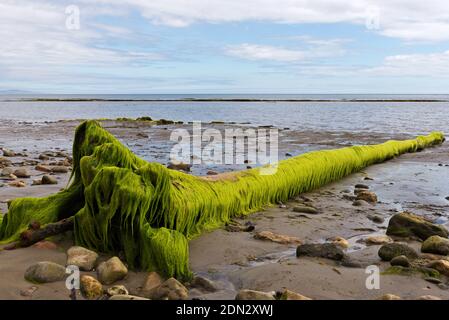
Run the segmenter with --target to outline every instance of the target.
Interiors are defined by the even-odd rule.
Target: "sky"
[[[294,94],[377,93],[412,93],[449,94],[449,6],[446,0],[174,0],[0,0],[0,93],[13,91],[36,93],[108,94],[223,93],[290,93]]]

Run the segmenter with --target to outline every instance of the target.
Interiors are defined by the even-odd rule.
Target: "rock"
[[[443,256],[434,254],[426,253],[422,253],[420,256],[421,259],[430,260],[443,260],[444,258]]]
[[[318,212],[318,210],[314,208],[309,206],[305,206],[299,205],[300,206],[296,206],[291,209],[295,212],[300,213],[317,214]]]
[[[86,299],[93,300],[100,298],[103,294],[103,289],[102,285],[98,280],[91,276],[87,275],[82,275],[80,279],[80,288],[81,292]]]
[[[241,289],[237,294],[235,298],[235,300],[275,300],[274,294],[266,292],[257,291],[253,290]]]
[[[14,187],[23,188],[21,187],[26,187],[26,183],[24,181],[16,180],[17,181],[13,181],[8,184],[9,186]]]
[[[107,289],[107,293],[109,296],[122,295],[129,295],[129,293],[125,286],[121,285],[116,285]]]
[[[151,299],[164,300],[166,299],[171,300],[186,300],[188,297],[188,292],[187,288],[174,278],[170,278],[164,282],[154,290],[153,290]]]
[[[355,188],[360,189],[369,189],[369,186],[368,186],[364,184],[357,184],[356,183]]]
[[[438,284],[437,285],[442,283],[442,281],[440,279],[432,277],[428,277],[424,278],[424,280],[434,284]]]
[[[140,292],[140,295],[147,298],[151,298],[153,293],[156,288],[160,286],[163,282],[162,278],[158,273],[154,272],[150,272],[145,280],[145,281]]]
[[[17,177],[20,178],[29,178],[30,176],[30,175],[27,169],[23,168],[22,168],[15,170],[13,174]]]
[[[342,199],[344,199],[350,201],[355,201],[356,197],[356,196],[348,194],[344,194],[342,195]]]
[[[46,283],[60,281],[65,279],[67,275],[66,272],[65,267],[60,265],[53,262],[43,261],[45,262],[40,262],[33,265],[28,268],[25,273],[25,279],[31,282],[36,283]]]
[[[393,294],[385,294],[381,296],[376,299],[377,300],[401,300],[401,297],[398,296]]]
[[[218,175],[218,172],[210,170],[208,172],[207,170],[207,175]]]
[[[50,159],[50,158],[51,157],[46,154],[40,154],[38,158],[41,160],[46,161]]]
[[[100,264],[97,269],[98,277],[101,283],[108,285],[113,283],[126,277],[128,270],[127,268],[118,257],[113,257],[108,260]]]
[[[357,193],[356,201],[357,200],[364,200],[369,203],[377,203],[378,201],[377,195],[373,192],[367,191],[362,189],[361,191]]]
[[[449,232],[442,226],[434,224],[428,221],[423,218],[413,214],[407,212],[403,212],[395,215],[390,219],[386,234],[390,235],[404,237],[415,236],[425,241],[429,236],[437,235],[446,238],[449,236]]]
[[[369,219],[375,223],[379,223],[380,224],[384,222],[384,218],[378,215],[367,215],[368,219]]]
[[[54,166],[51,168],[51,172],[56,173],[67,173],[69,172],[69,168],[65,166]]]
[[[80,268],[80,270],[87,271],[91,271],[95,266],[96,262],[98,258],[98,254],[95,252],[80,246],[73,246],[67,250],[67,265],[74,265]]]
[[[7,167],[12,165],[12,162],[10,160],[3,157],[0,157],[0,168],[2,168]]]
[[[410,267],[410,262],[408,258],[404,255],[400,255],[402,256],[397,256],[392,259],[391,258],[390,264],[393,266],[399,266],[406,267]]]
[[[426,267],[431,268],[436,270],[440,273],[446,276],[449,276],[449,261],[445,260],[438,260],[434,261],[431,261],[428,265],[427,263]]]
[[[334,244],[335,244],[340,247],[345,249],[349,247],[349,242],[345,239],[341,237],[337,236],[329,239],[327,240],[330,241]]]
[[[352,205],[355,206],[361,206],[368,205],[368,202],[364,200],[355,200]]]
[[[190,172],[192,166],[191,164],[187,164],[180,162],[170,162],[167,166],[167,168],[175,170],[178,170],[183,171]]]
[[[449,255],[449,239],[438,236],[432,236],[428,238],[422,243],[421,251],[424,253],[431,253],[443,255]]]
[[[34,293],[35,292],[39,289],[38,288],[37,286],[32,286],[26,289],[24,289],[20,291],[20,295],[24,297],[31,297]]]
[[[35,170],[42,172],[46,172],[47,173],[51,172],[51,169],[43,165],[36,165],[35,168]]]
[[[313,300],[310,298],[295,292],[286,289],[282,292],[280,292],[280,300]]]
[[[15,157],[16,155],[17,154],[13,151],[5,148],[2,148],[4,158],[5,157]]]
[[[137,296],[131,295],[124,295],[118,294],[120,295],[114,295],[109,298],[109,300],[149,300],[149,299]]]
[[[32,186],[42,185],[42,180],[40,179],[34,179],[32,182]]]
[[[215,286],[214,282],[206,278],[199,276],[197,276],[192,280],[191,285],[193,287],[198,288],[202,290],[202,291],[213,292],[217,291],[216,284]]]
[[[302,244],[301,240],[295,237],[293,237],[285,235],[276,234],[272,232],[268,231],[259,231],[261,232],[257,232],[254,236],[255,239],[262,240],[268,240],[276,243],[285,244]]]
[[[7,177],[14,173],[14,169],[9,167],[4,168],[1,172],[0,175],[0,176],[5,177]]]
[[[417,300],[443,300],[439,297],[438,297],[431,295],[424,295],[419,297],[418,296]]]
[[[322,244],[306,244],[298,246],[296,252],[297,257],[303,256],[318,257],[330,259],[339,261],[344,259],[345,255],[341,248],[335,244],[331,243],[326,243]]]
[[[226,224],[225,229],[226,231],[231,232],[249,232],[254,231],[255,227],[255,224],[250,221],[247,221],[243,226],[241,223],[234,221],[230,221],[230,222]]]
[[[393,240],[388,236],[384,235],[381,235],[377,236],[372,236],[365,239],[366,244],[373,245],[380,245],[393,242]]]
[[[292,154],[288,152],[284,154],[286,155],[284,156],[288,157],[292,157]]]
[[[34,244],[33,245],[34,248],[50,250],[54,250],[58,249],[58,246],[53,242],[45,240],[43,240]]]
[[[45,175],[42,177],[41,184],[46,185],[51,185],[58,184],[58,182],[56,178],[52,176],[46,175]]]
[[[399,243],[390,243],[384,245],[379,249],[378,254],[381,259],[385,261],[390,261],[395,257],[403,255],[410,259],[415,259],[419,257],[416,251],[412,248],[405,244]]]

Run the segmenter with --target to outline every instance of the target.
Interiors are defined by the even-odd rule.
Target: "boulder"
[[[390,264],[393,266],[399,266],[406,267],[410,267],[410,262],[408,258],[404,255],[400,255],[402,256],[397,256],[392,259],[391,258]]]
[[[103,289],[102,285],[98,280],[91,276],[87,275],[82,275],[80,279],[80,289],[82,294],[86,299],[93,300],[99,299],[103,294]]]
[[[449,234],[448,230],[442,226],[434,224],[421,217],[407,212],[403,212],[395,215],[390,219],[386,234],[390,235],[404,237],[408,237],[415,236],[423,240],[425,240],[431,236],[436,235],[447,238]]]
[[[186,300],[188,297],[188,291],[186,287],[174,278],[170,278],[164,282],[159,286],[152,292],[152,299],[161,300]]]
[[[417,252],[412,248],[405,244],[401,243],[391,243],[383,245],[380,249],[379,248],[378,254],[381,259],[385,261],[390,261],[394,258],[398,256],[405,256],[410,259],[415,259],[419,257]]]
[[[100,264],[97,269],[98,277],[101,283],[108,285],[125,278],[128,272],[127,268],[118,257],[113,257],[108,260]]]
[[[422,243],[421,251],[424,253],[431,253],[443,255],[449,255],[449,239],[445,238],[436,235],[428,238]]]
[[[276,234],[272,232],[268,231],[259,231],[261,232],[257,232],[254,236],[255,239],[272,241],[273,242],[283,244],[300,244],[301,240],[295,237],[293,237],[285,235]]]
[[[73,246],[67,250],[67,265],[74,265],[78,267],[84,271],[91,271],[95,266],[96,262],[98,258],[98,254],[95,252],[80,246]]]
[[[346,255],[340,247],[335,244],[331,243],[326,243],[322,244],[304,244],[297,247],[296,254],[297,257],[303,256],[318,257],[334,260],[340,261],[344,259]]]
[[[46,283],[60,281],[65,279],[67,275],[65,267],[56,263],[52,262],[45,261],[43,262],[39,262],[31,266],[26,270],[25,275],[25,279],[31,282],[36,283]]]
[[[273,293],[257,291],[253,290],[241,289],[237,294],[235,298],[235,300],[275,300],[274,294]]]
[[[41,180],[41,184],[44,185],[49,185],[58,184],[58,180],[55,177],[47,175],[44,175]]]
[[[363,200],[369,203],[377,203],[378,199],[376,194],[373,192],[367,191],[364,189],[358,189],[360,190],[357,194],[356,200]]]

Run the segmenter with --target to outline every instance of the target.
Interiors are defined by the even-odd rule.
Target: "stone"
[[[68,167],[64,166],[54,166],[51,168],[51,172],[56,173],[68,173],[69,169]]]
[[[369,186],[368,186],[364,184],[357,184],[356,183],[355,188],[360,189],[369,189]]]
[[[14,169],[9,167],[4,168],[1,172],[0,175],[0,176],[5,177],[7,177],[14,173]]]
[[[398,296],[393,294],[385,294],[381,296],[376,299],[377,300],[401,300],[401,297]]]
[[[25,275],[25,280],[35,283],[46,283],[60,281],[65,279],[67,275],[65,267],[60,265],[53,262],[43,261],[45,262],[39,262],[31,266],[26,270]]]
[[[383,217],[378,215],[369,215],[367,216],[369,220],[374,221],[372,222],[377,223],[380,224],[385,222],[383,221],[385,221]]]
[[[192,166],[193,165],[180,162],[170,162],[167,166],[168,170],[169,169],[181,171],[190,172]]]
[[[334,260],[340,261],[344,259],[346,255],[340,247],[335,244],[331,243],[326,243],[322,244],[304,244],[297,247],[296,254],[297,257],[303,256],[318,257]]]
[[[341,237],[337,236],[329,239],[327,240],[338,246],[345,249],[349,247],[349,242],[345,239]]]
[[[4,158],[5,157],[15,157],[16,155],[17,154],[13,151],[5,148],[0,149],[2,150]]]
[[[352,205],[355,206],[363,206],[368,205],[368,202],[364,200],[355,200]]]
[[[342,195],[342,199],[344,199],[350,201],[354,201],[356,200],[356,196],[348,194],[344,194]]]
[[[436,270],[440,273],[446,276],[449,276],[449,261],[445,260],[435,260],[437,261],[432,261],[425,266]]]
[[[131,295],[124,295],[120,294],[118,295],[114,295],[109,298],[109,300],[149,300],[149,299],[137,296]]]
[[[98,277],[99,281],[104,284],[108,285],[125,278],[128,272],[127,268],[118,257],[113,257],[108,260],[100,264],[97,269]]]
[[[272,232],[268,231],[259,231],[261,232],[257,232],[254,236],[255,239],[262,240],[266,240],[282,244],[300,244],[302,243],[300,239],[295,237],[284,235],[276,234]]]
[[[208,172],[207,170],[207,175],[218,175],[218,172],[210,170]]]
[[[383,235],[380,235],[376,236],[371,236],[365,239],[366,244],[373,245],[380,245],[393,242],[393,241],[389,236]]]
[[[437,285],[442,283],[442,281],[440,279],[432,277],[425,277],[424,280],[434,284],[438,284]]]
[[[412,248],[405,244],[401,243],[390,243],[384,245],[379,249],[378,254],[381,259],[385,261],[390,261],[395,257],[403,255],[410,259],[415,259],[419,257],[417,252]]]
[[[299,205],[300,206],[296,206],[291,209],[295,212],[300,213],[317,214],[318,212],[319,211],[315,208],[309,206],[305,206]]]
[[[54,250],[58,249],[58,247],[54,242],[45,240],[43,240],[33,244],[33,246],[34,248],[50,250]]]
[[[32,182],[32,186],[42,185],[42,179],[34,179]]]
[[[42,177],[41,184],[46,185],[51,185],[58,184],[58,180],[55,177],[47,175],[45,175]]]
[[[303,295],[292,291],[287,289],[283,290],[285,291],[280,292],[280,300],[312,300],[312,299]]]
[[[391,258],[390,264],[393,266],[399,266],[406,267],[410,267],[410,262],[408,258],[404,255],[400,255],[402,256],[397,256],[392,259]]]
[[[90,271],[94,269],[96,262],[98,258],[98,254],[95,252],[80,246],[73,246],[67,250],[67,265],[74,265],[80,268],[80,270],[86,271]]]
[[[199,276],[195,276],[191,283],[191,286],[197,288],[198,288],[203,291],[212,292],[218,291],[214,282],[206,278]]]
[[[252,290],[242,289],[237,294],[235,298],[235,300],[275,300],[274,294],[273,294],[269,292],[264,292]]]
[[[85,298],[90,300],[94,300],[98,299],[103,296],[103,289],[102,285],[98,280],[91,276],[87,275],[82,275],[80,279],[80,289],[82,294]]]
[[[107,293],[109,296],[122,295],[129,295],[129,293],[126,287],[122,285],[116,285],[107,289]]]
[[[35,168],[36,171],[44,172],[48,173],[51,172],[51,169],[43,165],[36,165]]]
[[[431,295],[424,295],[419,297],[418,296],[417,300],[443,300],[439,297],[438,297]]]
[[[378,201],[377,195],[373,192],[367,191],[363,189],[361,189],[361,191],[357,193],[356,201],[357,200],[363,200],[369,203],[377,203]]]
[[[153,293],[157,287],[158,288],[163,282],[163,280],[161,276],[156,272],[150,272],[145,280],[145,281],[140,291],[140,295],[147,298],[151,298]]]
[[[438,236],[435,235],[428,238],[422,243],[421,251],[424,253],[430,253],[442,255],[449,255],[449,239]]]
[[[446,238],[449,236],[448,230],[442,226],[434,224],[428,221],[423,218],[413,214],[407,212],[403,212],[395,215],[390,219],[386,234],[390,235],[404,237],[410,237],[415,236],[421,239],[421,240],[425,240],[433,235],[437,235]]]
[[[20,295],[24,297],[31,297],[34,293],[35,292],[39,289],[38,288],[37,286],[32,286],[26,289],[24,289],[20,291]]]
[[[186,300],[188,297],[188,291],[186,287],[174,278],[170,278],[164,282],[154,290],[153,290],[151,299],[162,300]]]
[[[17,181],[13,181],[8,184],[8,185],[12,187],[16,187],[21,188],[26,187],[26,183],[25,182],[20,180],[15,180]]]
[[[20,178],[29,178],[30,176],[30,174],[27,169],[23,168],[22,168],[15,170],[13,174],[17,177]]]

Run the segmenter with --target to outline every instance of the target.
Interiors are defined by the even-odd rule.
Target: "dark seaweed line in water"
[[[360,170],[372,164],[381,162],[407,152],[414,152],[444,141],[444,134],[437,132],[411,140],[391,141],[376,145],[346,147],[341,149],[310,152],[279,162],[276,173],[262,176],[258,168],[226,174],[212,178],[197,177],[169,169],[158,163],[149,163],[139,158],[95,121],[85,121],[76,130],[73,148],[74,165],[71,184],[67,189],[46,198],[23,198],[12,201],[7,214],[3,216],[0,228],[0,237],[3,243],[16,240],[32,221],[39,221],[42,226],[74,215],[74,234],[76,243],[102,252],[112,253],[123,252],[130,267],[159,271],[165,275],[185,279],[190,278],[188,240],[206,231],[218,228],[234,217],[246,215],[278,201],[286,201],[297,194],[311,190]]]

